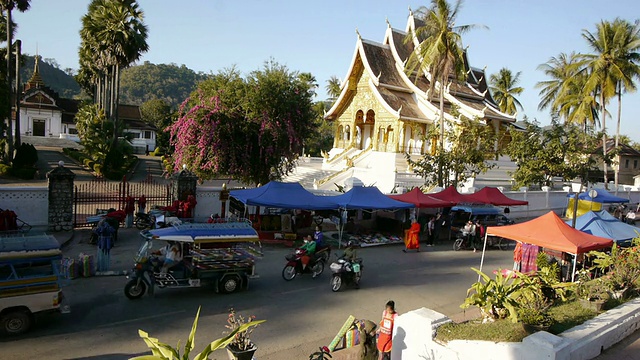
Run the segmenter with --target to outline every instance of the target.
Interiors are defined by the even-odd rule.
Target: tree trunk
[[[6,78],[8,89],[7,95],[12,93],[12,64],[11,60],[12,44],[12,27],[11,29],[12,15],[11,17],[12,12],[10,8],[7,8],[6,22],[7,40]],[[13,150],[12,122],[11,105],[9,100],[8,103],[8,113],[6,135],[7,142],[6,155],[8,163],[13,161]]]
[[[16,81],[15,102],[15,115],[16,113],[15,122],[15,138],[14,136],[16,150],[21,144],[20,108],[21,93],[20,78],[20,68],[21,46],[21,41],[16,39],[16,46],[15,77]]]
[[[442,155],[444,152],[444,132],[445,128],[444,123],[444,81],[442,78],[440,86],[439,103],[440,107],[439,122],[440,129],[439,150],[438,150],[440,154],[439,158],[442,159]],[[444,187],[444,165],[440,159],[439,163],[438,176],[438,186]]]
[[[603,133],[602,137],[603,157],[603,163],[604,183],[605,189],[608,189],[608,178],[607,173],[608,169],[606,161],[607,153],[607,148],[606,144],[607,140],[606,129],[606,106],[604,102],[605,100],[604,94],[604,90],[600,88],[601,92],[600,97],[601,98],[602,114],[602,129]]]
[[[618,81],[618,105],[617,124],[616,129],[615,146],[615,150],[618,150],[619,144],[620,129],[621,115],[621,93],[622,89],[621,87],[622,83]],[[615,168],[614,177],[615,194],[617,197],[618,191],[619,179],[620,157],[618,154],[618,163]]]

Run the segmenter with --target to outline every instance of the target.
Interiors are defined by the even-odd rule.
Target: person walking
[[[436,215],[435,220],[433,234],[433,241],[435,244],[436,240],[438,243],[440,240],[440,234],[444,221],[440,212],[439,211]]]
[[[434,244],[435,230],[435,224],[436,222],[435,217],[430,217],[430,218],[427,224],[427,236],[428,234],[427,241],[427,246],[433,246]]]
[[[403,252],[407,252],[409,250],[416,249],[418,253],[420,250],[419,238],[420,230],[420,225],[414,217],[411,221],[412,223],[410,228],[407,232],[405,243],[405,249],[403,249]]]
[[[476,245],[482,244],[484,240],[485,230],[485,228],[481,223],[479,219],[476,219],[475,224],[475,230],[474,253],[476,250]]]
[[[377,347],[379,352],[379,360],[391,360],[392,341],[395,321],[397,317],[397,314],[395,310],[395,302],[391,300],[386,303],[385,310],[383,311],[382,318],[378,331]]]

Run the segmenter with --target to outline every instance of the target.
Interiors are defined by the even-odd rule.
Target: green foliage
[[[171,107],[165,100],[159,99],[151,99],[140,105],[140,112],[143,121],[154,126],[158,129],[157,133],[156,144],[158,147],[167,148],[169,147],[169,133],[165,130],[173,121],[173,112],[171,111]],[[159,155],[155,151],[154,155]]]
[[[598,314],[592,310],[585,308],[577,301],[572,301],[554,306],[549,309],[548,314],[554,319],[554,323],[548,331],[554,334],[559,334],[571,328],[579,325],[590,319],[594,318]]]
[[[6,175],[10,173],[11,167],[11,166],[4,164],[0,163],[0,176]]]
[[[452,322],[443,325],[437,328],[436,339],[443,342],[460,339],[469,340],[481,340],[497,342],[518,342],[529,335],[520,323],[516,323],[506,320],[495,320],[497,321],[483,323],[474,321],[457,324]]]
[[[405,158],[412,168],[414,172],[424,178],[426,186],[442,186],[457,185],[478,174],[484,173],[493,167],[486,160],[497,155],[494,149],[495,135],[489,126],[482,125],[479,121],[470,120],[460,115],[458,123],[452,123],[446,120],[445,142],[451,146],[438,151],[434,154],[428,153],[416,161],[412,160],[409,154],[405,154]],[[425,142],[439,137],[437,129],[431,127],[425,137]],[[457,114],[456,110],[451,112]]]
[[[143,105],[147,102],[155,100],[159,100],[163,102],[171,108],[177,108],[196,88],[199,82],[205,80],[208,76],[202,73],[197,73],[183,65],[179,66],[175,64],[155,64],[145,61],[143,64],[130,67],[122,71],[121,76],[121,103]]]
[[[295,167],[297,158],[301,154],[305,137],[315,132],[311,99],[312,92],[307,81],[302,81],[296,72],[289,71],[286,67],[270,60],[262,69],[251,72],[246,79],[242,79],[237,71],[230,69],[220,73],[201,83],[190,99],[184,103],[179,119],[171,127],[171,145],[175,147],[173,163],[175,171],[185,164],[202,179],[210,179],[220,175],[232,176],[245,183],[256,184],[280,179]]]
[[[309,356],[309,360],[327,360],[332,358],[332,356],[326,347],[320,347],[319,350],[313,353]]]
[[[139,335],[151,350],[152,355],[146,355],[133,358],[130,360],[189,360],[191,352],[195,347],[195,337],[200,310],[199,308],[195,317],[190,334],[184,346],[183,355],[180,354],[180,341],[175,349],[167,344],[161,342],[156,338],[152,338],[145,332],[139,329]],[[194,360],[207,360],[213,351],[224,348],[231,343],[238,332],[244,331],[265,321],[263,320],[245,324],[232,331],[224,337],[215,340],[207,345],[203,351],[193,357]]]
[[[606,281],[609,287],[612,291],[632,289],[633,290],[638,289],[638,282],[640,279],[640,238],[635,238],[631,247],[625,248],[621,248],[614,244],[610,253],[598,251],[591,251],[588,255],[593,257],[594,268],[605,274],[602,280]]]
[[[523,109],[523,108],[519,101],[515,96],[521,94],[525,89],[517,85],[520,78],[521,72],[517,72],[514,74],[507,68],[501,68],[497,74],[492,74],[490,77],[490,87],[491,93],[498,105],[500,110],[501,111],[508,114],[515,114],[518,109]]]
[[[526,122],[526,131],[511,131],[512,140],[505,151],[517,165],[517,170],[512,174],[516,187],[534,185],[544,186],[551,185],[553,177],[561,177],[566,181],[572,180],[579,176],[584,183],[589,178],[589,173],[598,172],[597,161],[601,155],[596,153],[598,142],[597,136],[586,133],[576,126],[567,124],[563,125],[554,119],[550,127],[542,128],[537,123]]]
[[[14,168],[33,167],[38,160],[38,156],[37,151],[32,144],[22,143],[17,149],[12,164]]]
[[[61,98],[68,98],[70,99],[79,97],[81,94],[81,90],[79,85],[73,76],[73,75],[59,68],[59,66],[54,59],[45,59],[47,58],[39,60],[39,72],[46,86],[57,92]],[[28,55],[24,55],[24,64],[20,69],[21,79],[26,80],[30,79],[33,73],[35,62],[35,56]]]
[[[495,279],[492,279],[478,269],[472,268],[484,281],[475,282],[467,292],[467,297],[460,308],[467,308],[471,306],[477,306],[485,319],[492,320],[510,318],[512,322],[517,322],[517,310],[520,285],[522,281],[520,277],[505,277],[500,270],[497,273]]]
[[[317,130],[306,134],[304,142],[305,144],[305,153],[316,157],[321,156],[321,152],[330,150],[333,145],[335,130],[335,122],[325,120],[323,116],[325,111],[329,109],[330,103],[321,101],[316,103],[313,105],[314,117],[314,126]]]

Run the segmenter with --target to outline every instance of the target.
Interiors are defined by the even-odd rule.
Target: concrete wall
[[[396,321],[393,341],[392,360],[437,359],[450,360],[474,360],[478,359],[511,360],[535,360],[539,359],[570,360],[590,359],[597,356],[604,350],[640,329],[640,299],[635,299],[605,313],[557,336],[543,331],[532,334],[518,343],[498,343],[487,341],[454,340],[446,344],[434,342],[435,332],[439,326],[449,321],[444,315],[429,309],[423,308],[400,315]]]
[[[20,187],[8,186],[0,187],[0,207],[4,210],[11,210],[15,212],[19,219],[27,223],[32,226],[44,226],[48,224],[48,213],[49,191],[47,186],[26,186]]]
[[[209,218],[213,214],[218,214],[222,217],[226,217],[221,212],[220,192],[222,191],[222,187],[210,187],[198,186],[196,190],[196,197],[197,203],[194,214],[196,221]],[[226,210],[228,211],[229,207],[227,202]]]

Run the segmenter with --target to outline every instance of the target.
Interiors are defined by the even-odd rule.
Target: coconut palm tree
[[[465,72],[464,63],[464,51],[461,38],[463,34],[477,26],[475,25],[454,25],[463,1],[457,0],[452,7],[446,0],[431,0],[430,8],[422,7],[417,10],[416,15],[425,24],[416,28],[414,33],[407,33],[404,42],[419,42],[405,64],[405,70],[409,76],[415,76],[416,79],[424,74],[429,78],[431,86],[430,92],[433,96],[436,87],[439,94],[439,125],[440,129],[439,144],[439,151],[444,150],[444,95],[446,83],[452,80],[464,79]],[[442,186],[443,177],[441,168],[439,168],[438,185]]]
[[[521,71],[514,74],[507,68],[501,68],[497,74],[492,74],[490,77],[490,89],[494,98],[497,102],[501,111],[508,114],[516,114],[518,107],[521,111],[523,108],[516,96],[521,94],[524,90],[524,88],[517,86],[520,79]]]
[[[616,129],[615,148],[618,149],[620,137],[621,108],[622,110],[621,99],[623,92],[633,92],[637,89],[634,80],[640,77],[640,21],[637,20],[633,23],[619,19],[615,19],[613,25],[615,29],[615,37],[618,56],[621,58],[623,67],[623,78],[618,79],[616,90],[618,105],[617,124]],[[614,180],[616,191],[617,191],[619,176],[619,167],[615,167]]]
[[[582,35],[588,45],[594,52],[593,54],[582,54],[581,57],[582,72],[588,74],[584,86],[584,91],[589,92],[597,92],[600,98],[601,120],[603,157],[607,159],[606,107],[607,103],[616,94],[619,80],[629,85],[630,83],[627,72],[629,65],[628,59],[624,58],[619,51],[620,34],[626,30],[623,26],[617,25],[621,20],[617,19],[612,22],[603,20],[596,25],[596,31],[593,33],[587,30],[583,30]],[[608,181],[607,176],[607,165],[605,161],[603,168],[605,187]]]
[[[14,30],[14,24],[12,20],[12,12],[14,8],[21,12],[27,11],[30,7],[30,0],[0,0],[0,8],[3,12],[6,11],[6,37],[7,41],[6,72],[8,91],[10,95],[12,91],[12,63],[13,59],[11,55],[13,45],[12,38]],[[7,159],[11,160],[13,156],[13,150],[14,146],[11,131],[12,120],[9,110],[7,134]],[[16,134],[15,138],[19,140],[20,136],[19,132],[20,130],[19,122],[16,122],[15,132]],[[19,96],[19,84],[16,84],[16,96]]]
[[[340,79],[336,76],[331,76],[327,82],[327,84],[325,88],[328,94],[331,101],[335,101],[340,95],[341,91],[341,84]]]

